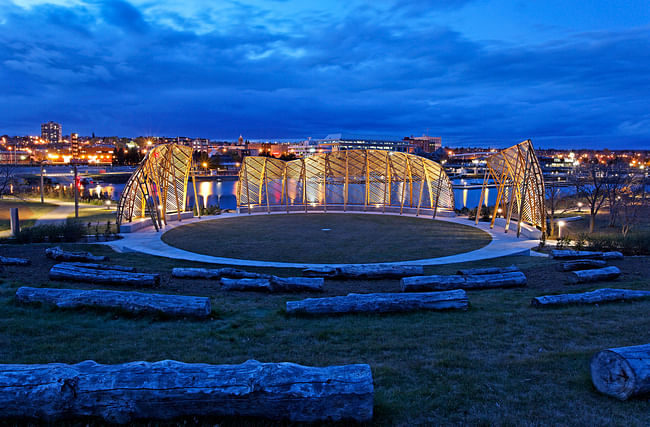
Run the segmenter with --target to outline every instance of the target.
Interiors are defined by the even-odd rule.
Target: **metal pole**
[[[78,216],[79,206],[79,191],[77,181],[78,177],[78,173],[77,166],[75,163],[74,168],[74,194],[75,214],[75,218],[78,219],[79,215]]]
[[[44,174],[43,165],[41,161],[40,168],[40,189],[41,203],[44,203],[44,179],[43,172]]]
[[[478,225],[480,214],[480,213],[485,195],[486,185],[487,185],[488,171],[488,166],[486,163],[484,178],[480,196],[479,203],[477,207],[476,217],[475,220],[475,224]]]

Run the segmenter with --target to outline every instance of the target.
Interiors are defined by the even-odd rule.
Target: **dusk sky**
[[[530,1],[480,0],[334,1],[166,1],[0,0],[0,134],[39,134],[41,121],[53,120],[63,124],[63,133],[133,136],[141,135],[206,137],[214,139],[259,138],[320,138],[332,132],[399,136],[428,134],[443,137],[444,145],[508,146],[530,137],[540,147],[650,148],[650,6],[647,0],[558,0]]]

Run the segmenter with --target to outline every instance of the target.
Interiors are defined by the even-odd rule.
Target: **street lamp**
[[[202,165],[206,172],[207,174],[207,166],[208,166],[206,162],[203,162]]]
[[[561,235],[562,227],[566,225],[565,221],[558,221],[558,238],[561,238]]]
[[[578,212],[581,212],[581,207],[582,209],[583,204],[582,202],[578,202],[577,204],[578,208]]]

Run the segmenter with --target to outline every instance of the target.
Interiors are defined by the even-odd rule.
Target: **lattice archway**
[[[362,206],[364,210],[371,209],[384,211],[388,209],[403,211],[404,207],[414,209],[417,215],[422,210],[430,210],[434,218],[439,209],[454,210],[454,198],[451,182],[441,165],[428,159],[411,154],[381,150],[347,150],[320,154],[285,162],[274,158],[258,156],[245,157],[240,171],[237,197],[239,209],[251,212],[256,208],[268,211],[282,209],[305,209],[311,208],[344,210]]]
[[[151,149],[127,182],[120,198],[117,209],[117,220],[118,226],[125,222],[130,222],[135,218],[142,218],[149,216],[157,230],[163,223],[167,224],[167,216],[176,214],[179,221],[181,217],[181,212],[185,210],[185,203],[187,195],[187,186],[192,164],[193,148],[177,144],[160,144]],[[192,173],[194,192],[194,200],[199,200],[196,196],[196,187],[194,174]]]
[[[497,187],[497,197],[491,220],[491,228],[493,228],[500,208],[505,220],[505,233],[509,230],[510,222],[514,215],[517,219],[517,236],[520,235],[522,221],[541,229],[542,233],[546,232],[545,189],[542,171],[533,147],[531,140],[526,140],[486,158],[487,165],[476,217],[477,225],[485,195],[485,190],[489,181],[493,180]]]

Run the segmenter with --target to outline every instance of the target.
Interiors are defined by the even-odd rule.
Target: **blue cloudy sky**
[[[537,146],[576,147],[592,145],[613,148],[650,148],[650,7],[647,0],[433,0],[373,1],[227,0],[223,1],[117,0],[0,0],[0,134],[37,134],[42,120],[61,121],[64,133],[135,136],[139,135],[194,136],[233,139],[241,134],[249,138],[318,138],[333,132],[387,135],[429,134],[442,136],[446,145],[507,145],[531,137]]]

